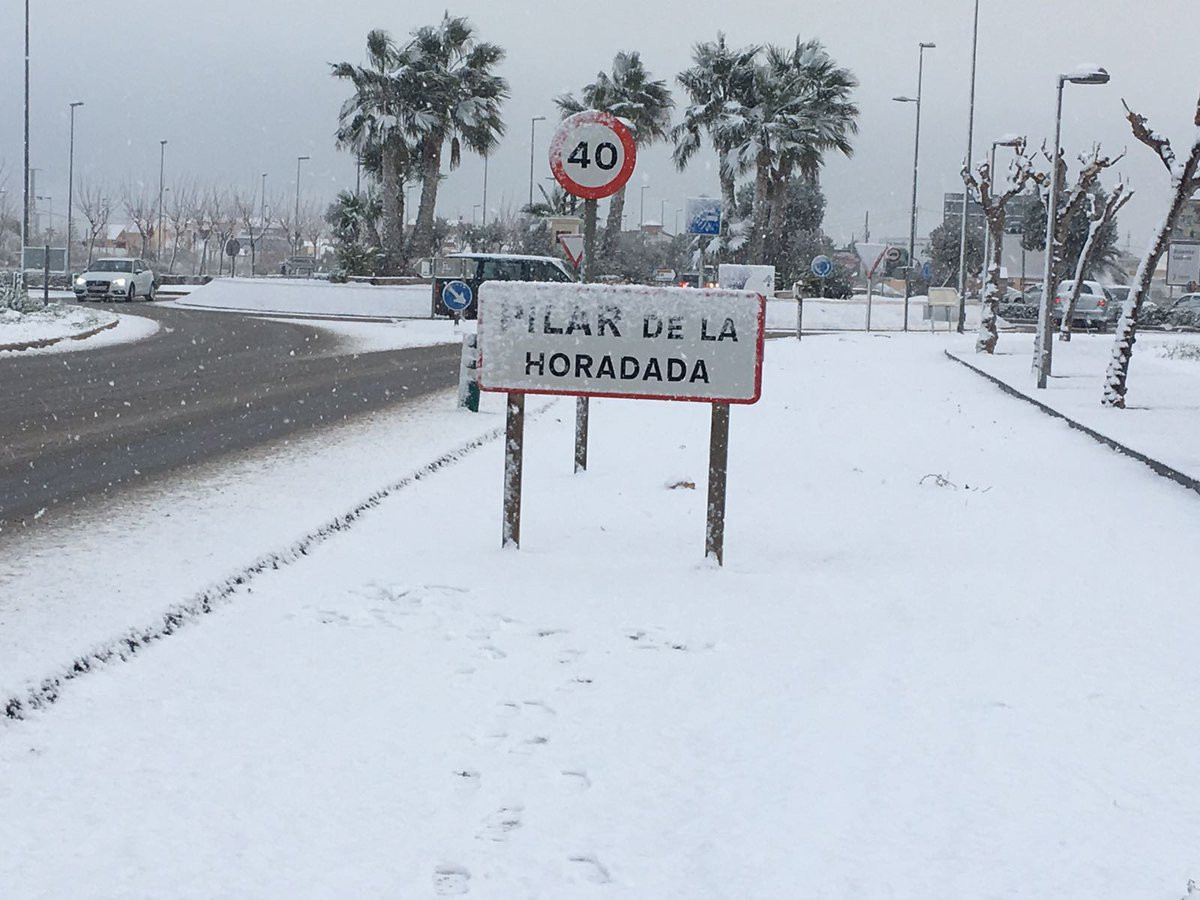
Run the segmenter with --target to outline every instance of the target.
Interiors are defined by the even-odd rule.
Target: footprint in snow
[[[607,884],[612,882],[611,873],[594,855],[576,855],[569,857],[569,861],[577,865],[582,871],[585,879],[595,884]]]
[[[433,882],[435,890],[438,895],[463,895],[469,893],[470,872],[464,867],[453,864],[444,864],[436,867],[433,876]]]
[[[495,842],[506,842],[509,833],[521,827],[523,808],[520,804],[511,804],[499,808],[484,819],[480,831],[476,837],[480,840],[489,840]]]
[[[592,782],[586,771],[582,770],[563,770],[561,773],[570,789],[577,793],[581,793],[587,790],[592,786]]]

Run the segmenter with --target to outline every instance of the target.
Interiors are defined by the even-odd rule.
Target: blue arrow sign
[[[928,260],[922,266],[921,270],[921,274],[924,280],[929,280],[932,273],[931,264]]]
[[[811,266],[811,270],[814,275],[821,278],[827,277],[833,271],[833,263],[831,259],[824,255],[819,255],[812,260]]]
[[[687,234],[715,236],[720,234],[722,212],[720,199],[703,198],[688,198],[686,202]]]
[[[446,307],[453,312],[461,312],[467,309],[473,302],[473,293],[469,285],[458,279],[445,284],[442,291],[442,298]]]

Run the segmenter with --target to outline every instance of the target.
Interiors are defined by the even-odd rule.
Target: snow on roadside
[[[361,322],[326,319],[292,319],[284,317],[272,318],[276,321],[316,328],[337,336],[341,339],[329,352],[338,355],[349,353],[367,353],[409,348],[461,343],[463,335],[475,332],[475,321],[455,322],[449,319],[403,320],[387,323]]]
[[[803,301],[803,331],[860,331],[865,329],[868,303],[865,295],[858,295],[851,299],[843,300],[807,298]],[[876,297],[871,300],[871,327],[873,331],[902,331],[904,323],[904,303],[902,299]],[[796,304],[794,300],[770,299],[767,305],[767,329],[794,331],[796,324]],[[909,302],[909,331],[929,332],[931,323],[923,319],[926,296],[912,296]],[[978,302],[967,303],[966,328],[971,331],[978,328],[980,311]],[[943,333],[947,330],[946,322],[935,322],[935,329]]]
[[[186,297],[172,302],[182,307],[199,307],[220,311],[237,311],[280,314],[383,318],[428,318],[431,312],[431,285],[379,286],[352,283],[337,284],[319,280],[262,278],[220,278],[192,290]]]
[[[975,354],[972,345],[955,342],[955,355],[1040,402],[1113,439],[1196,479],[1200,477],[1200,335],[1140,332],[1130,370],[1128,406],[1124,411],[1101,406],[1105,375],[1113,344],[1113,335],[1075,334],[1070,342],[1054,342],[1053,373],[1045,390],[1038,390],[1030,370],[1033,338],[1023,334],[1003,338],[995,355]]]
[[[0,309],[0,346],[47,340],[60,340],[111,324],[116,321],[117,316],[110,312],[71,305],[52,303],[43,309],[22,313],[9,309]]]
[[[103,330],[83,340],[64,339],[48,346],[20,351],[8,351],[0,352],[0,359],[5,358],[55,354],[75,352],[143,340],[157,334],[161,326],[153,320],[133,313],[116,315],[117,323],[114,327]]]
[[[941,356],[942,341],[919,335],[827,337],[769,343],[763,402],[733,411],[726,569],[701,562],[708,414],[703,404],[595,401],[589,473],[571,475],[571,404],[560,401],[528,424],[522,550],[498,550],[502,446],[497,442],[398,494],[302,560],[253,580],[229,606],[123,664],[81,678],[50,711],[0,729],[0,880],[14,896],[66,894],[86,883],[94,896],[426,896],[455,893],[500,897],[1175,897],[1200,867],[1195,711],[1200,698],[1191,639],[1200,623],[1190,572],[1162,561],[1190,557],[1200,537],[1194,497],[1007,395]],[[240,473],[208,520],[149,542],[168,506],[131,548],[83,528],[45,544],[56,560],[109,552],[107,573],[136,588],[146,564],[166,590],[181,557],[197,572],[221,570],[257,527],[298,528],[292,509],[330,505],[339,485],[267,474]],[[353,486],[372,476],[355,468],[364,448],[418,454],[430,429],[381,430],[337,470]],[[1116,506],[1138,524],[1117,552],[1102,529]],[[1073,564],[1031,566],[1033,549],[1050,545]],[[14,584],[26,594],[54,574],[30,565]],[[254,491],[254,507],[232,520],[223,515]]]

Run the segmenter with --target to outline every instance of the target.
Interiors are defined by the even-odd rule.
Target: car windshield
[[[132,262],[129,260],[98,260],[89,267],[89,271],[100,272],[132,272]]]

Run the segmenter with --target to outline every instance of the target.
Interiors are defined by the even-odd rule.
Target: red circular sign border
[[[618,192],[629,180],[636,165],[636,142],[630,129],[613,114],[595,110],[588,110],[575,114],[562,121],[550,144],[550,167],[557,181],[569,194],[585,199],[602,199]],[[623,146],[625,157],[622,167],[609,183],[592,189],[579,184],[567,175],[561,158],[565,135],[568,128],[589,123],[601,124],[611,129],[619,138]]]

